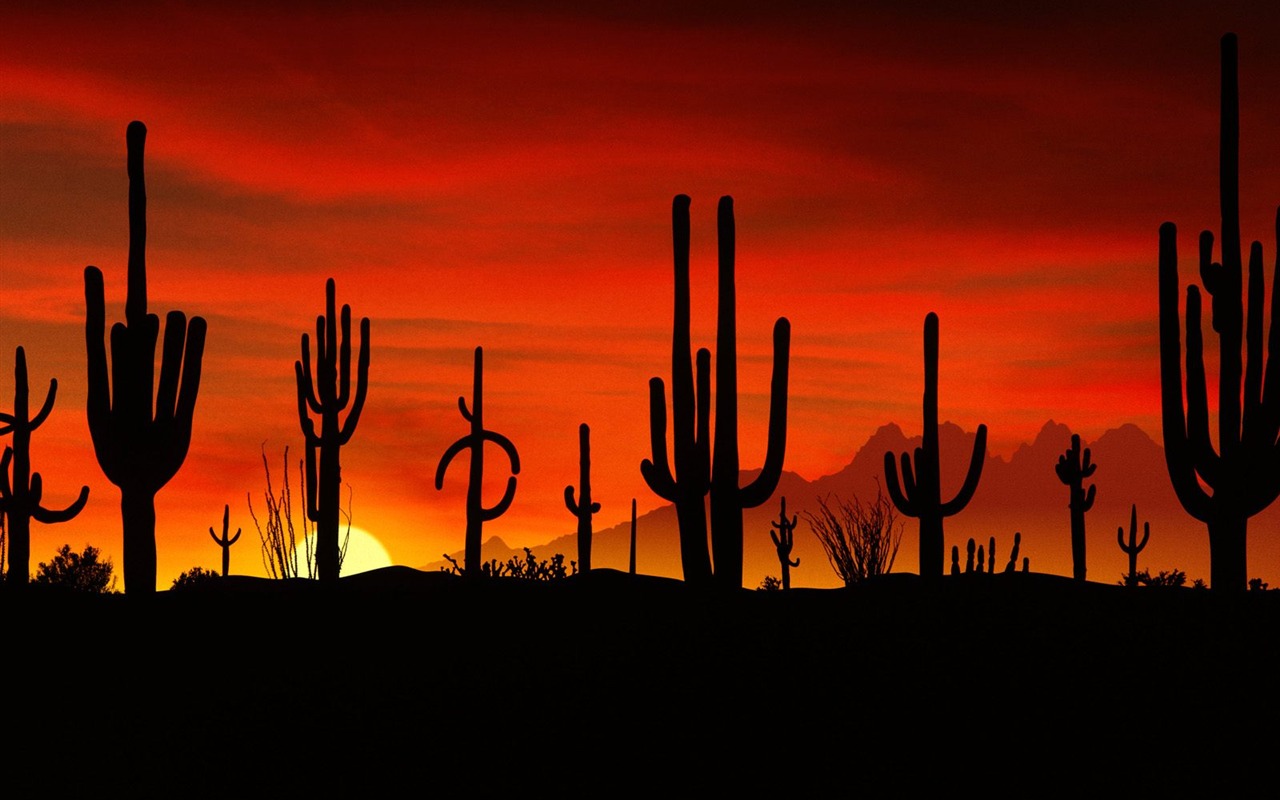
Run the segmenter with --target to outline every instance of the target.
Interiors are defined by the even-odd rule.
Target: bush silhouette
[[[68,544],[64,544],[50,563],[40,562],[33,580],[35,584],[53,586],[75,591],[99,594],[115,592],[116,578],[113,574],[113,565],[110,559],[100,560],[100,550],[88,544],[82,553],[74,553]]]
[[[171,590],[183,590],[207,585],[223,577],[216,571],[197,566],[182,572],[172,583]]]
[[[819,509],[816,513],[805,512],[805,517],[821,544],[833,569],[847,586],[865,579],[891,572],[901,539],[903,525],[898,519],[893,502],[879,490],[874,501],[865,504],[856,497],[848,501],[838,498],[818,499]]]

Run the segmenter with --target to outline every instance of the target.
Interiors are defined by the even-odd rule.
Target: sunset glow
[[[693,346],[715,343],[716,199],[732,194],[737,214],[738,378],[743,469],[764,460],[773,321],[785,315],[793,326],[786,469],[811,480],[840,470],[884,423],[920,433],[921,323],[930,310],[941,317],[940,414],[969,431],[987,423],[992,453],[1008,458],[1051,418],[1089,439],[1131,422],[1160,442],[1156,229],[1168,219],[1180,226],[1183,283],[1195,278],[1194,235],[1217,227],[1218,36],[1231,29],[1241,35],[1241,230],[1274,264],[1280,130],[1280,5],[1227,11],[1185,1],[1112,12],[1112,3],[1074,4],[1070,15],[1003,2],[961,12],[901,11],[892,3],[656,12],[566,2],[540,13],[446,4],[429,8],[291,4],[270,11],[143,3],[126,15],[91,4],[34,4],[0,10],[0,409],[11,406],[14,348],[25,347],[34,394],[57,377],[58,401],[31,446],[49,504],[64,507],[88,484],[90,503],[73,522],[32,528],[32,567],[62,544],[91,542],[120,564],[120,495],[95,462],[86,422],[84,266],[103,269],[108,323],[123,318],[127,241],[124,130],[131,119],[146,122],[150,306],[205,317],[209,332],[191,447],[181,470],[157,495],[158,585],[220,558],[206,531],[231,504],[231,529],[246,529],[232,556],[232,572],[264,575],[245,497],[259,501],[265,486],[261,454],[302,453],[293,368],[332,277],[353,318],[371,319],[370,390],[359,428],[342,453],[343,503],[351,489],[352,545],[344,575],[393,563],[419,567],[463,548],[466,455],[437,492],[433,480],[440,456],[467,429],[456,402],[471,393],[473,348],[484,346],[485,423],[514,441],[522,462],[512,509],[484,530],[513,546],[541,544],[576,530],[561,495],[578,477],[578,424],[590,423],[599,528],[666,505],[643,484],[638,464],[649,455],[648,379],[671,375],[671,199],[691,195]],[[1208,578],[1205,526],[1189,518],[1167,565]],[[1250,572],[1280,586],[1280,542],[1271,526],[1250,527]],[[492,456],[484,502],[500,498],[509,472]],[[1070,558],[1053,553],[1034,568],[1070,575]],[[831,585],[818,565],[794,575],[796,585]],[[915,570],[915,553],[904,545],[898,570]],[[1097,520],[1104,540],[1120,522]]]

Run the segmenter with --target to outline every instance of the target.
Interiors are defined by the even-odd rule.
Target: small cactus
[[[637,571],[637,557],[636,544],[637,522],[637,513],[636,500],[634,497],[631,502],[630,552],[629,565],[629,574],[635,575]]]
[[[209,534],[222,550],[222,576],[226,577],[229,573],[229,555],[231,546],[237,542],[241,535],[241,531],[239,527],[234,535],[229,537],[229,505],[224,505],[224,513],[221,538],[216,534],[213,527],[209,527]]]
[[[792,515],[789,520],[786,514],[786,499],[782,496],[779,521],[771,523],[771,527],[770,536],[775,545],[780,563],[783,590],[788,590],[790,586],[790,568],[799,566],[800,559],[790,559],[794,541],[793,533],[798,519],[797,515]]]
[[[1131,506],[1131,516],[1129,536],[1126,543],[1123,526],[1118,528],[1117,537],[1120,548],[1128,555],[1129,565],[1129,570],[1125,577],[1125,585],[1137,587],[1137,561],[1138,555],[1148,543],[1150,530],[1149,522],[1143,522],[1143,534],[1141,540],[1137,539],[1137,521],[1136,504]]]
[[[1096,464],[1091,463],[1091,452],[1089,448],[1081,448],[1080,435],[1073,434],[1070,448],[1058,458],[1055,470],[1061,482],[1070,488],[1069,507],[1070,511],[1073,566],[1073,575],[1076,580],[1084,581],[1086,574],[1085,551],[1085,529],[1084,514],[1093,507],[1096,493],[1096,484],[1091,484],[1086,491],[1083,486],[1083,481],[1091,477],[1096,470]]]
[[[580,567],[582,572],[588,572],[591,568],[592,528],[592,516],[600,510],[600,503],[592,501],[590,478],[590,430],[588,424],[584,423],[579,426],[579,438],[580,460],[579,499],[575,501],[573,485],[565,486],[564,498],[567,509],[577,518],[578,524],[577,528]]]
[[[1016,570],[1016,566],[1020,548],[1021,536],[1020,532],[1015,532],[1014,543],[1009,561],[1005,569],[1005,573],[1012,573]],[[1024,558],[1023,571],[1027,572],[1028,560]]]

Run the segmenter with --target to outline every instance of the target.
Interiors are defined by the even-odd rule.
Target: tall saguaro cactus
[[[629,555],[629,575],[635,575],[637,571],[637,556],[636,545],[637,523],[637,512],[636,499],[633,498],[631,504],[630,546]]]
[[[185,459],[190,445],[193,415],[200,382],[207,323],[199,316],[188,319],[180,310],[167,313],[158,388],[155,384],[154,359],[159,330],[159,317],[148,313],[145,254],[147,227],[143,161],[146,127],[136,120],[127,126],[127,169],[129,180],[129,251],[125,323],[113,324],[110,336],[112,358],[109,374],[104,342],[105,316],[104,283],[101,271],[92,265],[85,268],[86,338],[88,369],[87,414],[96,457],[107,478],[120,489],[123,530],[123,568],[126,593],[154,593],[156,588],[155,494],[175,475]]]
[[[367,393],[370,335],[369,318],[362,318],[355,395],[351,397],[351,318],[349,305],[342,306],[340,324],[336,313],[335,282],[331,277],[326,283],[326,312],[316,320],[316,364],[313,384],[309,336],[304,333],[301,338],[301,359],[295,363],[298,415],[306,446],[307,517],[316,524],[316,566],[320,581],[337,581],[340,572],[341,552],[339,541],[340,491],[341,482],[340,449],[350,441],[360,417]],[[321,426],[318,434],[308,411],[320,416]],[[345,421],[339,421],[339,414],[349,408]],[[341,327],[341,344],[338,340],[339,323]]]
[[[78,498],[63,510],[53,510],[42,507],[43,487],[41,473],[31,471],[30,451],[31,433],[48,418],[54,404],[57,388],[57,380],[52,378],[44,403],[33,419],[30,415],[28,372],[24,348],[18,346],[15,357],[15,388],[13,414],[0,412],[0,435],[12,433],[12,447],[6,446],[0,459],[0,512],[6,516],[7,526],[9,571],[7,579],[10,585],[21,586],[28,584],[30,568],[30,519],[46,524],[63,522],[74,518],[85,506],[89,493],[87,485],[81,488]]]
[[[478,577],[482,575],[481,551],[483,523],[498,518],[507,510],[513,500],[516,486],[516,476],[520,471],[519,457],[515,447],[507,437],[484,428],[483,417],[483,353],[481,347],[476,347],[474,357],[473,397],[470,410],[464,397],[460,396],[458,402],[460,413],[471,424],[471,432],[451,445],[443,455],[438,466],[435,480],[436,490],[442,490],[445,473],[451,460],[464,450],[470,450],[469,480],[466,504],[466,526],[464,560],[464,574],[469,577]],[[504,494],[497,504],[489,508],[484,508],[482,498],[484,463],[484,443],[493,442],[505,451],[510,461],[512,474],[508,479]]]
[[[785,450],[790,324],[784,316],[776,321],[773,333],[774,347],[766,457],[760,475],[747,486],[739,486],[736,332],[735,231],[732,197],[721,197],[718,207],[718,293],[716,389],[716,425],[713,460],[709,440],[710,352],[698,350],[696,385],[689,360],[689,197],[680,194],[673,202],[673,230],[675,270],[675,306],[672,355],[675,468],[674,475],[667,458],[664,384],[657,377],[650,381],[650,413],[653,459],[642,462],[641,472],[653,492],[677,505],[685,581],[697,583],[715,582],[730,589],[742,587],[743,533],[742,510],[762,505],[772,494],[781,475]],[[710,492],[711,542],[714,572],[706,556],[706,515],[702,497]]]
[[[900,483],[893,453],[887,452],[883,458],[887,487],[894,503],[903,514],[920,519],[920,575],[926,578],[942,577],[945,550],[943,531],[943,518],[959,513],[967,505],[976,490],[982,471],[986,449],[987,429],[983,423],[978,426],[972,456],[964,482],[957,494],[948,503],[941,500],[937,386],[938,366],[938,316],[931,312],[926,317],[924,331],[925,390],[923,400],[923,417],[924,425],[922,446],[914,450],[914,471],[911,453],[900,454],[902,478]]]
[[[589,572],[591,567],[592,529],[592,515],[600,511],[600,503],[592,501],[590,478],[590,428],[585,422],[579,426],[580,462],[579,498],[575,502],[573,485],[565,486],[564,497],[567,509],[578,519],[578,528],[579,568],[581,572]]]
[[[1096,494],[1096,484],[1091,484],[1086,491],[1083,486],[1083,481],[1091,477],[1096,470],[1096,464],[1091,463],[1091,448],[1081,449],[1081,440],[1079,435],[1073,433],[1070,447],[1058,460],[1054,470],[1061,482],[1069,487],[1070,493],[1069,503],[1071,526],[1071,539],[1074,579],[1081,581],[1086,580],[1085,543],[1085,513],[1093,507]]]
[[[1212,261],[1214,235],[1204,230],[1199,239],[1200,278],[1212,299],[1211,325],[1219,337],[1218,449],[1211,443],[1201,320],[1201,291],[1194,285],[1187,286],[1185,412],[1183,402],[1182,356],[1176,226],[1171,222],[1162,223],[1159,233],[1159,313],[1163,434],[1167,468],[1176,494],[1186,512],[1207,525],[1211,560],[1211,585],[1216,590],[1243,591],[1247,584],[1246,541],[1248,519],[1270,505],[1280,494],[1280,473],[1275,456],[1280,422],[1280,297],[1276,292],[1280,258],[1273,279],[1270,328],[1265,366],[1263,352],[1264,281],[1262,245],[1255,241],[1249,250],[1247,319],[1242,302],[1243,285],[1239,206],[1237,39],[1230,33],[1221,40],[1220,199],[1222,228],[1221,262]],[[1277,245],[1280,249],[1280,208],[1276,220]],[[1242,349],[1247,356],[1247,367],[1242,362]]]
[[[209,534],[219,546],[222,552],[222,576],[226,577],[229,573],[229,556],[231,546],[237,542],[241,535],[240,527],[233,536],[229,536],[229,505],[224,505],[224,515],[222,525],[222,533],[220,537],[215,533],[213,526],[209,528]]]

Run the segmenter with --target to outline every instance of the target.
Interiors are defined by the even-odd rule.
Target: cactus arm
[[[161,368],[157,390],[155,409],[155,420],[170,420],[174,416],[187,322],[184,314],[176,311],[168,313],[162,349]]]
[[[1145,548],[1149,538],[1150,528],[1150,522],[1143,522],[1143,534],[1142,538],[1136,547],[1136,551],[1140,551]]]
[[[573,485],[565,486],[564,497],[566,506],[570,513],[576,516],[581,516],[581,509],[574,499],[575,491]]]
[[[677,488],[670,466],[666,442],[667,420],[666,411],[665,386],[662,379],[655,377],[650,380],[650,435],[653,460],[644,459],[640,467],[642,476],[651,490],[660,497],[670,502],[675,502],[677,494]]]
[[[300,413],[304,415],[303,404],[316,414],[323,414],[323,409],[313,389],[313,379],[311,366],[310,337],[305,332],[301,337],[301,360],[294,362],[298,385]]]
[[[705,471],[705,466],[711,462],[711,438],[709,430],[711,352],[705,348],[700,348],[696,354],[696,430],[694,444],[695,463],[700,471]],[[709,475],[700,481],[709,486]],[[701,490],[704,494],[706,489]]]
[[[1094,504],[1096,492],[1096,484],[1091,484],[1088,489],[1081,509],[1082,513],[1091,510]]]
[[[481,518],[485,521],[490,521],[499,517],[508,509],[512,502],[514,497],[516,486],[516,478],[513,476],[508,478],[507,484],[502,498],[496,505],[488,509],[480,508]]]
[[[775,490],[780,479],[784,460],[786,437],[787,393],[789,362],[790,324],[784,316],[776,321],[774,329],[774,356],[771,386],[771,399],[765,463],[755,480],[740,490],[740,501],[743,508],[755,508],[766,502]]]
[[[435,483],[437,490],[442,490],[446,470],[452,459],[465,449],[468,449],[471,445],[470,436],[459,439],[453,443],[445,452],[441,458],[437,470],[435,478]]]
[[[307,396],[311,393],[311,384],[309,378],[309,369],[303,365],[307,362],[295,362],[295,374],[297,386],[297,406],[300,425],[308,447],[318,443],[318,437],[315,432],[314,424],[308,413],[308,405],[310,401]]]
[[[514,445],[505,435],[488,430],[483,430],[480,435],[481,440],[487,440],[501,447],[507,454],[511,462],[511,468],[513,473],[518,475],[521,468],[518,454]]]
[[[893,502],[902,513],[911,517],[919,517],[919,510],[915,502],[913,492],[904,492],[899,482],[898,471],[893,453],[887,452],[884,457],[884,469],[886,481],[886,487]],[[910,464],[908,456],[904,453],[902,459],[904,483],[911,483],[910,474]]]
[[[1247,271],[1246,362],[1244,381],[1244,400],[1242,430],[1245,441],[1254,442],[1257,434],[1256,428],[1261,423],[1263,366],[1263,305],[1265,298],[1261,244],[1255,241],[1251,245]]]
[[[1187,344],[1186,361],[1187,383],[1187,411],[1186,426],[1193,468],[1211,487],[1218,484],[1221,460],[1210,439],[1210,432],[1206,374],[1204,364],[1200,296],[1195,287],[1189,287],[1187,301]]]
[[[50,386],[43,404],[39,412],[30,421],[27,425],[27,430],[32,430],[39,427],[46,419],[49,415],[53,407],[57,390],[57,383],[56,379],[50,379]],[[25,386],[25,370],[24,368],[23,383]],[[5,415],[0,415],[0,419],[3,419]],[[13,421],[11,417],[9,421]]]
[[[966,506],[975,492],[979,482],[984,463],[986,452],[987,430],[985,424],[979,424],[977,431],[973,451],[964,483],[955,497],[949,502],[942,505],[941,510],[943,516],[950,516],[956,514]]]
[[[76,517],[85,506],[89,495],[89,490],[88,486],[82,486],[77,499],[64,509],[59,510],[47,509],[39,505],[43,487],[41,475],[37,472],[31,475],[31,494],[34,501],[31,511],[31,517],[44,524],[50,524],[68,521]]]
[[[338,388],[336,401],[338,408],[346,408],[350,398],[350,361],[351,357],[350,334],[351,324],[349,304],[344,304],[342,309],[340,322],[341,326],[341,343],[339,347],[338,370]]]
[[[182,363],[182,374],[175,413],[179,434],[177,462],[181,464],[189,448],[194,414],[202,372],[202,364],[207,332],[207,326],[204,319],[198,316],[190,319],[186,332],[185,359],[180,350],[177,360]]]
[[[368,376],[370,357],[370,321],[364,317],[361,321],[361,343],[358,359],[356,393],[345,421],[342,426],[339,442],[344,445],[350,441],[361,415],[367,394]],[[348,365],[345,371],[349,371],[350,356],[348,338],[343,339],[344,355],[343,364]],[[344,305],[344,314],[348,310]],[[349,323],[345,326],[349,328]]]
[[[458,399],[458,406],[461,414],[464,419],[470,422],[475,420],[472,414],[468,409],[465,397],[461,396]]]
[[[1280,433],[1280,207],[1278,207],[1275,220],[1276,256],[1273,272],[1270,310],[1271,314],[1268,333],[1267,356],[1262,398],[1264,425],[1260,438],[1265,442],[1275,441]]]

